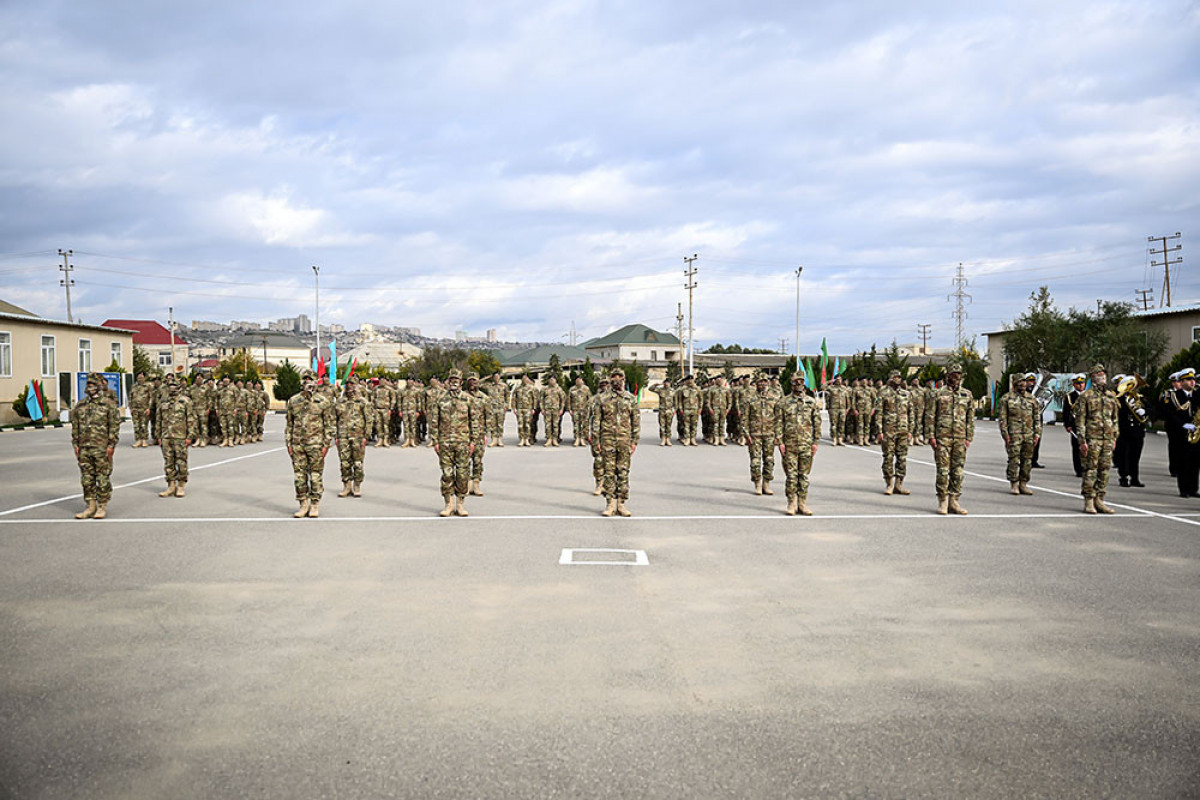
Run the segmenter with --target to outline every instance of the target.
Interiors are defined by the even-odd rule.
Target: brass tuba
[[[1117,395],[1135,417],[1144,427],[1148,427],[1151,423],[1149,415],[1145,407],[1140,390],[1149,384],[1138,374],[1127,377],[1120,381],[1117,388]],[[1194,433],[1200,441],[1200,429]]]

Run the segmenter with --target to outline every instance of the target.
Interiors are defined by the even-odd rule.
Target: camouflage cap
[[[613,368],[609,373],[609,378],[618,377],[624,378],[625,374],[623,370],[619,368]]]
[[[1104,365],[1099,363],[1095,363],[1089,371],[1089,375],[1093,375],[1106,372],[1106,369]]]
[[[791,384],[801,383],[805,383],[805,377],[801,373],[797,372],[791,376]]]
[[[99,385],[105,383],[104,379],[102,377],[99,373],[94,372],[90,372],[86,378],[87,383],[93,383]]]
[[[457,369],[451,369],[447,376],[447,380],[457,379],[461,381],[463,377],[463,375],[461,371]]]
[[[893,378],[897,378],[901,377],[900,370],[894,369],[889,372],[888,377],[889,380]]]
[[[300,376],[302,380],[315,380],[317,375],[311,370],[307,369],[302,372]],[[228,379],[227,375],[225,379]]]
[[[754,382],[769,382],[770,378],[765,372],[760,371],[755,374],[754,378]]]
[[[471,380],[479,381],[480,377],[477,372],[471,371],[466,376],[466,380],[470,381]]]
[[[963,374],[963,369],[961,364],[957,362],[952,362],[947,366],[946,373],[949,374]]]

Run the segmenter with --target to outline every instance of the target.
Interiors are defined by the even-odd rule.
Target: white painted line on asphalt
[[[594,565],[649,566],[648,556],[644,550],[602,548],[566,548],[561,551],[559,565]],[[635,557],[633,561],[574,561],[575,553],[585,553],[589,554],[598,553],[631,554]]]
[[[1192,514],[1167,514],[1126,504],[1112,502],[1106,504],[1116,508],[1126,509],[1141,515],[1176,521],[1184,524],[1200,526],[1200,521],[1183,518]],[[1082,501],[1082,494],[1066,492],[1045,486],[1030,484],[1036,489],[1043,492],[1076,499]],[[964,474],[995,482],[1008,483],[1007,479],[980,473],[964,470]],[[909,458],[907,462],[920,464],[936,468],[936,463],[913,458]],[[875,453],[869,448],[850,444],[851,448],[862,452]]]
[[[206,469],[283,450],[283,446],[267,450],[222,460],[208,464],[193,467],[189,467],[189,473]],[[44,506],[51,505],[69,500],[82,498],[82,492],[73,494],[0,512],[0,517]],[[165,480],[163,474],[114,486],[113,491],[159,480]]]

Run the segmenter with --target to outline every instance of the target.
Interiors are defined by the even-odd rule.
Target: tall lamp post
[[[319,267],[313,264],[312,269],[314,273],[315,289],[315,306],[316,328],[316,357],[319,364],[321,359],[321,346],[319,316]]]
[[[797,369],[799,369],[800,341],[800,282],[803,266],[798,266],[795,274],[797,279],[796,286],[796,320],[795,343],[795,352],[797,363]]]

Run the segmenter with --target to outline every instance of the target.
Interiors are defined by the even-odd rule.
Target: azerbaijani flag
[[[336,386],[338,381],[337,366],[337,356],[336,339],[333,339],[328,346],[331,353],[330,366],[331,364],[331,378],[334,385]]]
[[[29,412],[31,420],[36,421],[43,419],[45,415],[44,411],[45,407],[44,400],[41,393],[40,387],[37,382],[31,379],[29,388],[27,392],[27,398],[25,402],[26,408]]]
[[[840,356],[835,356],[835,363],[832,375],[835,379],[840,373]]]
[[[823,387],[827,380],[827,374],[828,358],[826,338],[824,336],[822,340],[821,351],[822,355],[821,362],[821,384]]]

